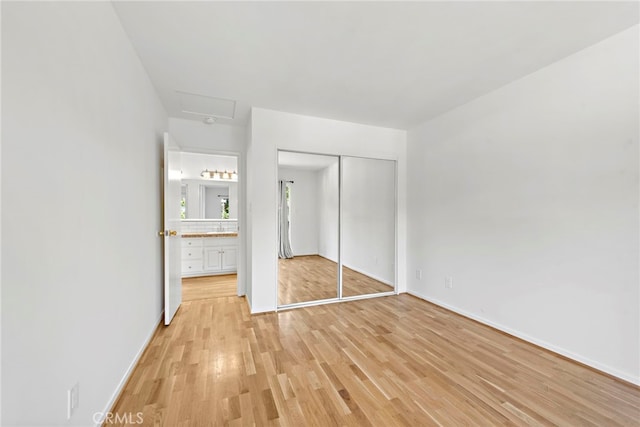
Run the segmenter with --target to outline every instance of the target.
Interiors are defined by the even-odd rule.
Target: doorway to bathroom
[[[181,256],[182,298],[183,302],[213,298],[239,296],[244,294],[238,279],[238,273],[242,248],[239,223],[241,215],[240,190],[239,155],[182,151],[180,155],[181,165],[181,198],[180,202],[181,214]]]

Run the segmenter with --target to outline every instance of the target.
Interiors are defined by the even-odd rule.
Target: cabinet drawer
[[[191,273],[202,272],[203,270],[203,265],[202,260],[191,260],[187,261],[183,261],[182,264],[182,273],[185,274]]]
[[[183,247],[181,250],[181,255],[182,261],[186,261],[194,259],[202,259],[202,248],[200,247]]]
[[[202,248],[203,243],[202,242],[202,238],[182,238],[181,240],[181,244],[182,248],[189,248],[191,247]]]

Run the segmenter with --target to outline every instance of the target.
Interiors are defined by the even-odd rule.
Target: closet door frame
[[[285,304],[280,305],[278,297],[279,293],[279,276],[278,259],[276,256],[276,300],[277,304],[276,311],[334,303],[389,296],[398,294],[398,220],[399,216],[398,193],[398,159],[383,158],[325,153],[284,149],[277,149],[277,153],[284,152],[302,154],[328,156],[336,157],[339,161],[338,176],[338,247],[337,251],[338,259],[337,266],[338,270],[337,275],[337,298],[332,298],[308,301]],[[393,290],[375,293],[343,297],[343,262],[342,258],[343,250],[343,183],[344,175],[343,171],[345,158],[355,158],[373,160],[392,161],[394,166],[393,186],[394,192],[394,219],[393,217],[394,237],[393,259],[394,267],[394,285]]]

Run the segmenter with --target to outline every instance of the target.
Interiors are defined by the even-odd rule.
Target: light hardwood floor
[[[230,274],[225,275],[207,276],[187,278],[182,278],[182,301],[188,301],[222,297],[237,296],[237,274]]]
[[[244,298],[231,297],[185,302],[169,327],[160,326],[112,411],[118,414],[142,412],[145,426],[200,426],[247,425],[322,426],[348,425],[359,426],[491,426],[496,425],[637,426],[640,418],[640,389],[597,372],[416,298],[404,295],[340,303],[251,316]]]
[[[299,256],[290,259],[278,259],[279,268],[278,275],[278,304],[280,305],[326,299],[337,298],[337,285],[338,267],[337,263],[317,255]],[[351,296],[393,291],[393,287],[343,266],[343,296]]]

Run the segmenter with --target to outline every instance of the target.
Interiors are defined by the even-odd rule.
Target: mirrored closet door
[[[338,295],[339,214],[339,157],[283,151],[279,151],[278,157],[278,306],[283,306],[314,301],[336,299]]]
[[[341,263],[342,267],[342,298],[395,291],[396,227],[396,180],[395,161],[344,156],[342,160],[342,215],[341,219],[342,237]]]
[[[387,160],[278,151],[278,307],[290,307],[314,302],[392,294],[396,288],[396,161]]]

